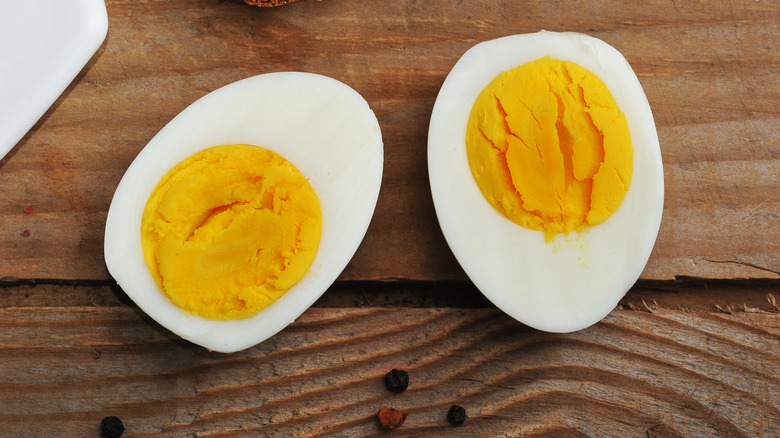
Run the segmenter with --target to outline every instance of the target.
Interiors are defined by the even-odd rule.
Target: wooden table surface
[[[387,404],[410,413],[405,425],[390,434],[398,436],[695,436],[780,436],[780,5],[776,0],[668,1],[585,1],[304,0],[277,8],[255,8],[233,0],[106,0],[110,27],[104,44],[58,100],[0,163],[0,436],[98,436],[101,418],[114,414],[123,420],[129,436],[383,436],[374,415]],[[228,83],[262,73],[292,70],[320,73],[347,83],[363,95],[378,116],[385,143],[385,172],[375,215],[362,245],[337,282],[291,326],[256,347],[230,355],[213,353],[177,338],[141,312],[108,275],[103,258],[103,228],[114,189],[132,160],[161,127],[196,99]],[[633,66],[652,106],[661,145],[666,183],[664,215],[656,245],[642,277],[614,311],[596,325],[572,334],[549,334],[527,328],[493,307],[469,281],[447,246],[436,221],[427,178],[426,139],[431,108],[445,76],[464,51],[480,41],[541,30],[586,32],[618,48]],[[412,383],[407,391],[394,395],[383,386],[383,375],[392,368],[407,369]],[[458,428],[448,425],[445,414],[452,403],[464,406],[470,418]]]

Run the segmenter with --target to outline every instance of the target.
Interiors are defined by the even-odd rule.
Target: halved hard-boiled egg
[[[295,320],[332,284],[353,256],[368,228],[378,197],[383,167],[383,143],[377,119],[365,100],[352,88],[334,79],[310,73],[284,72],[260,75],[229,84],[199,99],[174,118],[145,146],[128,169],[117,188],[108,213],[105,234],[105,257],[108,270],[125,292],[154,320],[183,338],[214,351],[235,352],[262,342]]]
[[[446,78],[434,105],[429,129],[428,152],[429,176],[436,214],[448,244],[469,278],[495,305],[522,323],[549,332],[570,332],[591,326],[609,313],[640,276],[651,253],[660,225],[663,203],[663,173],[660,149],[651,109],[639,81],[624,56],[605,42],[583,34],[544,32],[510,36],[477,44],[463,55]]]

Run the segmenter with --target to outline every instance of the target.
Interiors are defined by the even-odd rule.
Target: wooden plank
[[[387,404],[410,413],[406,423],[393,434],[403,436],[539,436],[778,436],[780,428],[780,315],[765,313],[720,314],[659,310],[653,312],[616,310],[594,327],[572,334],[551,334],[532,331],[492,308],[312,308],[281,333],[247,351],[229,355],[211,353],[176,338],[130,306],[83,306],[79,307],[14,307],[0,309],[0,436],[96,436],[100,419],[111,414],[121,417],[130,436],[381,436],[374,414]],[[393,367],[408,370],[411,382],[408,390],[397,395],[384,388],[383,375]],[[464,405],[470,418],[458,428],[447,425],[446,412],[451,404]]]
[[[477,42],[509,34],[547,30],[582,31],[603,39],[623,52],[644,85],[659,129],[666,179],[666,209],[657,245],[644,273],[644,279],[707,278],[780,278],[780,226],[780,119],[780,49],[777,37],[778,2],[711,1],[694,3],[656,0],[644,3],[591,0],[586,2],[492,1],[455,2],[402,0],[372,4],[355,0],[302,1],[279,8],[265,9],[212,0],[107,0],[110,33],[95,57],[28,135],[0,163],[0,277],[107,280],[102,253],[104,219],[115,187],[131,160],[163,125],[198,97],[238,79],[272,71],[301,70],[329,75],[350,85],[364,95],[377,114],[385,138],[386,168],[375,216],[361,248],[342,275],[341,280],[379,280],[390,279],[449,280],[465,278],[438,229],[429,190],[425,154],[428,117],[440,85],[460,55]],[[32,215],[23,213],[26,206],[35,205]]]
[[[666,310],[703,313],[780,312],[780,283],[776,281],[708,281],[689,280],[676,282],[639,281],[618,304],[620,309],[645,311]],[[334,308],[366,307],[391,308],[484,308],[493,306],[471,282],[390,282],[376,283],[339,281],[334,284],[314,303],[313,307]],[[114,283],[35,282],[19,280],[11,283],[0,284],[0,308],[18,308],[41,307],[66,309],[72,307],[100,307],[135,306],[132,300]]]

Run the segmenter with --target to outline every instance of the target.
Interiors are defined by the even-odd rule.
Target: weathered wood
[[[688,281],[675,282],[639,281],[620,302],[618,307],[622,309],[646,311],[665,310],[706,313],[780,312],[780,283],[772,280],[762,281]],[[376,307],[385,308],[484,308],[493,306],[472,283],[466,281],[456,282],[339,282],[333,284],[313,306],[324,308]],[[100,307],[135,306],[131,299],[113,282],[90,283],[86,282],[35,282],[19,280],[12,282],[0,283],[0,308],[50,307],[64,309],[71,307],[95,306]]]
[[[778,436],[780,425],[780,315],[757,313],[713,314],[663,310],[647,311],[616,310],[596,326],[570,335],[548,334],[530,330],[494,309],[430,308],[313,308],[278,335],[249,350],[231,355],[211,353],[176,338],[130,305],[0,308],[0,436],[96,436],[100,420],[109,414],[121,417],[130,436],[381,436],[374,414],[386,404],[410,413],[407,421],[393,436],[637,436]],[[412,383],[407,391],[396,395],[383,387],[383,375],[393,367],[407,369]],[[466,407],[470,419],[457,429],[447,424],[446,411],[453,403]]]
[[[130,436],[383,436],[373,415],[387,404],[411,413],[408,420],[393,436],[780,436],[780,117],[779,3],[768,1],[647,2],[423,1],[362,2],[355,0],[300,1],[280,8],[258,9],[230,0],[107,0],[110,28],[106,42],[65,93],[0,164],[0,436],[97,436],[99,421],[108,414],[122,417]],[[179,339],[143,314],[110,279],[103,263],[103,228],[112,193],[130,162],[162,126],[194,100],[231,82],[260,73],[296,69],[328,75],[351,85],[365,97],[378,116],[385,140],[385,174],[376,213],[364,242],[336,285],[290,327],[255,348],[231,355],[213,354]],[[426,138],[430,112],[441,83],[461,53],[481,40],[542,29],[587,32],[617,47],[634,67],[653,107],[664,159],[667,199],[658,242],[641,280],[602,323],[573,334],[547,334],[528,329],[497,310],[468,282],[447,247],[435,218],[427,177]],[[413,385],[396,395],[383,388],[382,375],[394,366],[408,369]],[[470,419],[457,429],[446,423],[446,411],[454,402],[467,408]]]
[[[673,279],[677,277],[733,278],[779,278],[780,212],[780,50],[777,32],[778,3],[769,1],[650,2],[428,1],[365,2],[354,0],[303,1],[273,9],[254,8],[240,3],[211,0],[107,0],[110,28],[105,44],[59,100],[0,164],[0,277],[86,279],[108,279],[102,254],[104,220],[115,186],[134,157],[160,128],[195,99],[228,83],[257,74],[285,70],[301,70],[329,75],[352,86],[368,100],[378,117],[385,139],[386,167],[376,214],[363,244],[342,276],[343,280],[419,279],[442,280],[466,278],[445,243],[436,221],[427,180],[426,141],[428,118],[440,85],[459,56],[475,43],[500,36],[543,29],[581,31],[599,37],[621,50],[637,72],[649,98],[659,130],[666,176],[666,207],[657,246],[642,277],[649,279]],[[35,205],[32,214],[22,212],[27,205]]]

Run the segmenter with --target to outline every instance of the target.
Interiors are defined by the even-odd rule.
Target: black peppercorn
[[[406,371],[397,369],[393,369],[385,375],[385,381],[387,388],[396,393],[400,393],[407,389],[409,382],[409,377]]]
[[[448,412],[448,419],[450,423],[454,426],[456,426],[464,423],[467,418],[466,411],[464,407],[457,405],[452,405]]]
[[[101,437],[106,438],[118,438],[125,432],[125,428],[122,422],[118,417],[114,416],[107,416],[101,421],[100,428]]]

